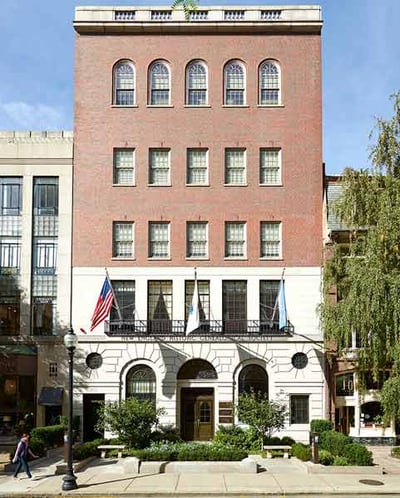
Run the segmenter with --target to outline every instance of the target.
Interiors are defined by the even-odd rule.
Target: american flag
[[[110,280],[106,277],[104,282],[94,311],[91,320],[91,324],[90,331],[91,331],[106,319],[110,311],[111,307],[113,303],[113,295]]]

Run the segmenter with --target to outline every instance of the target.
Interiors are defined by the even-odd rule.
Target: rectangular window
[[[16,216],[21,214],[22,208],[22,177],[0,177],[0,206],[1,210],[0,214],[4,216]]]
[[[172,331],[172,281],[166,280],[168,281],[148,281],[148,328],[150,333],[160,333],[158,334],[169,333]]]
[[[245,149],[235,149],[231,148],[225,150],[225,185],[242,185],[246,184],[246,164]]]
[[[112,286],[114,291],[115,299],[114,305],[112,307],[110,313],[110,322],[119,322],[121,317],[124,325],[133,324],[135,317],[135,281],[131,280],[124,281],[122,280],[112,280]],[[119,313],[118,311],[117,304],[119,308]]]
[[[260,185],[281,185],[281,151],[278,149],[260,149]]]
[[[53,239],[47,240],[49,239],[35,238],[33,244],[33,269],[35,274],[55,274],[57,265],[57,242]]]
[[[131,222],[113,222],[113,257],[118,258],[134,258],[134,224]]]
[[[50,362],[49,365],[49,377],[57,377],[58,375],[58,366],[56,362]]]
[[[198,280],[197,283],[199,299],[199,309],[200,321],[203,327],[205,321],[210,321],[210,282],[205,280]],[[189,309],[191,305],[193,296],[194,288],[194,280],[187,280],[185,283],[185,319],[188,320]]]
[[[290,395],[290,424],[309,424],[309,395]]]
[[[114,170],[113,183],[119,185],[134,185],[135,181],[135,153],[134,149],[114,149],[114,155],[113,162]]]
[[[352,373],[345,373],[347,374],[337,375],[336,378],[336,396],[353,396],[354,394],[354,374]]]
[[[237,280],[238,281],[233,280],[231,281],[223,281],[223,300],[222,304],[223,312],[223,327],[225,332],[236,333],[245,333],[247,330],[247,281]]]
[[[20,296],[0,296],[0,336],[12,336],[19,335],[20,331],[19,329],[20,325]]]
[[[169,222],[150,222],[149,227],[149,258],[170,258],[170,229]]]
[[[277,301],[280,283],[278,280],[260,280],[260,299],[259,303],[260,328],[264,331],[270,329],[279,330],[279,307]]]
[[[187,181],[186,179],[188,185],[208,185],[208,149],[191,148],[187,150]]]
[[[55,334],[56,326],[56,303],[55,299],[47,297],[33,297],[32,309],[33,333],[36,336],[50,336]]]
[[[260,258],[280,258],[282,250],[281,245],[281,222],[261,222],[260,229]]]
[[[150,149],[149,156],[149,185],[170,185],[170,149]]]
[[[246,256],[246,224],[242,222],[225,222],[225,257],[230,258],[242,258]]]
[[[57,177],[34,177],[34,215],[58,215],[58,203],[59,183]]]
[[[187,222],[187,258],[204,258],[208,256],[208,222]]]
[[[20,269],[21,257],[21,243],[20,239],[14,238],[5,237],[0,239],[0,270],[1,274],[15,274],[19,273]]]

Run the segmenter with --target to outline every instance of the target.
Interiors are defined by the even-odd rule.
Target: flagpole
[[[110,280],[107,268],[105,268],[106,277],[109,283],[113,297],[119,320],[122,322],[122,316],[118,302],[115,295],[113,287]]]

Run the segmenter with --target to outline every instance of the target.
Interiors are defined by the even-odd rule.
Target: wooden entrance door
[[[214,393],[212,388],[182,388],[181,393],[181,433],[183,439],[189,441],[193,440],[198,441],[208,441],[212,439],[214,435]]]

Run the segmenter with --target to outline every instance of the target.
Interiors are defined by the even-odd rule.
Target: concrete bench
[[[274,450],[278,450],[283,451],[283,458],[289,459],[289,453],[291,449],[291,445],[264,445],[263,448],[265,452],[266,450],[266,457],[268,458],[272,458],[272,451]]]
[[[122,458],[122,450],[125,449],[125,445],[106,444],[104,445],[99,445],[97,448],[101,450],[101,458],[105,458],[106,454],[107,451],[110,450],[117,449],[118,451],[118,458]]]

